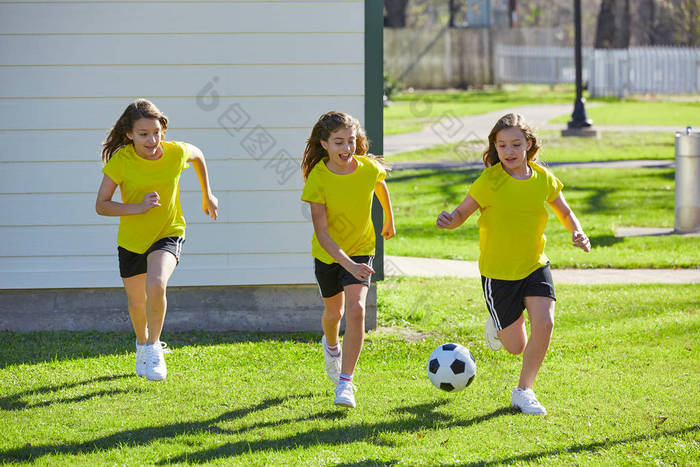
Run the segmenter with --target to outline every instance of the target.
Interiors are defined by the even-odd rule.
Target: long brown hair
[[[310,136],[307,140],[301,165],[303,179],[306,180],[311,171],[316,164],[328,156],[328,154],[321,144],[321,141],[328,141],[332,133],[340,128],[353,129],[356,137],[356,154],[371,157],[383,163],[383,157],[368,154],[369,146],[369,141],[364,130],[357,119],[346,113],[336,111],[332,111],[321,115],[313,128]]]
[[[132,131],[134,123],[138,120],[142,118],[156,119],[160,121],[163,133],[167,130],[168,118],[151,102],[145,99],[138,99],[127,106],[124,111],[110,131],[102,145],[102,160],[105,165],[116,151],[121,147],[132,143],[125,133]]]
[[[488,137],[489,147],[483,152],[483,160],[485,167],[489,167],[499,162],[498,154],[495,146],[497,134],[503,129],[514,128],[520,129],[528,142],[531,142],[531,147],[526,151],[528,161],[536,160],[536,154],[540,147],[538,143],[537,138],[531,126],[525,120],[521,114],[509,113],[500,118],[494,126]]]

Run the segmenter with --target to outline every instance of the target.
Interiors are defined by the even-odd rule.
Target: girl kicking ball
[[[315,259],[315,273],[324,303],[322,322],[323,333],[322,344],[327,374],[336,385],[334,404],[351,408],[356,406],[354,394],[353,375],[364,342],[365,304],[371,277],[373,256],[375,252],[375,234],[371,217],[372,198],[375,192],[383,208],[385,220],[381,234],[386,240],[393,237],[395,233],[390,197],[385,181],[386,171],[378,157],[367,154],[369,145],[364,131],[356,119],[343,112],[330,112],[321,116],[313,128],[305,149],[301,167],[305,183],[301,199],[310,204],[314,232],[312,240],[312,254]],[[339,324],[344,313],[346,318],[346,329],[341,350],[339,343]]]
[[[127,295],[129,313],[136,336],[136,373],[150,380],[165,380],[167,373],[163,352],[164,344],[160,340],[166,309],[166,286],[179,260],[185,238],[185,222],[180,205],[179,180],[182,172],[192,161],[200,183],[203,197],[202,206],[205,214],[216,220],[218,213],[218,200],[211,192],[204,156],[198,148],[188,143],[163,141],[169,120],[151,102],[141,99],[130,104],[121,115],[105,140],[102,153],[104,175],[97,195],[96,210],[99,215],[120,217],[117,241],[120,273]],[[118,185],[121,193],[121,202],[111,200]]]
[[[518,385],[512,391],[511,406],[529,414],[546,414],[545,408],[540,404],[531,388],[548,350],[553,327],[555,295],[548,257],[544,254],[545,238],[544,231],[548,216],[544,203],[548,203],[562,224],[572,235],[573,245],[590,252],[590,243],[579,222],[561,194],[562,183],[547,169],[535,162],[539,145],[531,128],[519,114],[507,114],[498,121],[489,134],[489,145],[483,156],[485,169],[470,187],[467,196],[453,212],[442,211],[437,218],[437,227],[443,229],[455,229],[464,223],[476,210],[480,210],[479,226],[480,248],[479,266],[485,300],[489,313],[485,334],[487,345],[495,351],[504,346],[511,354],[523,354],[523,362]],[[530,339],[527,338],[523,314],[523,309],[527,309],[530,322]]]

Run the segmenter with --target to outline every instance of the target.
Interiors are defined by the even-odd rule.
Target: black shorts
[[[162,238],[158,240],[145,252],[141,254],[135,253],[118,246],[118,251],[120,274],[122,278],[126,278],[146,273],[147,271],[147,257],[151,252],[159,250],[170,252],[174,255],[178,264],[185,239],[186,238],[175,236]]]
[[[327,264],[315,258],[314,260],[315,266],[315,274],[319,287],[322,298],[329,298],[343,291],[344,287],[349,285],[356,284],[370,285],[371,275],[364,281],[360,281],[338,263]],[[363,263],[371,267],[373,262],[374,256],[351,256],[350,258],[357,263]]]
[[[530,296],[548,297],[556,300],[551,272],[549,263],[536,270],[524,279],[514,281],[493,279],[481,276],[482,286],[488,310],[498,330],[504,329],[513,323],[521,316],[525,307],[524,298]]]

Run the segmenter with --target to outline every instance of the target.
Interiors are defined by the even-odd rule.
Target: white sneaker
[[[164,358],[164,353],[170,349],[166,349],[167,344],[161,342],[157,342],[154,344],[147,344],[144,346],[145,362],[145,375],[148,380],[155,381],[160,381],[166,379],[167,373],[167,369]]]
[[[136,374],[140,377],[145,376],[146,370],[145,350],[144,349],[146,344],[140,345],[136,340],[136,349],[135,366]]]
[[[492,350],[497,351],[502,348],[502,344],[497,334],[497,329],[492,317],[489,315],[486,323],[485,330],[485,340],[488,347]]]
[[[351,382],[345,381],[339,381],[335,389],[336,396],[334,402],[335,405],[350,408],[355,408],[356,404],[354,394],[356,388]]]
[[[341,371],[342,352],[339,344],[338,347],[338,357],[333,357],[329,354],[327,341],[325,335],[322,338],[322,345],[325,363],[325,368],[328,375],[334,384],[338,384]]]
[[[517,387],[512,390],[511,407],[516,408],[524,413],[532,415],[546,415],[547,413],[546,409],[540,404],[531,388],[523,390]]]

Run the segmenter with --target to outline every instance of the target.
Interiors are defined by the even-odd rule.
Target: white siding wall
[[[309,245],[312,229],[308,212],[299,200],[302,184],[298,165],[309,130],[321,113],[334,109],[344,110],[364,121],[364,1],[258,1],[218,2],[0,2],[0,260],[0,289],[27,288],[69,288],[121,286],[116,255],[117,218],[100,217],[94,211],[95,195],[101,179],[100,143],[128,103],[139,97],[151,99],[171,119],[167,139],[187,141],[201,148],[207,159],[213,189],[220,202],[220,219],[215,223],[201,213],[199,185],[193,167],[184,171],[181,184],[183,208],[188,224],[184,255],[170,285],[228,285],[313,283]]]

